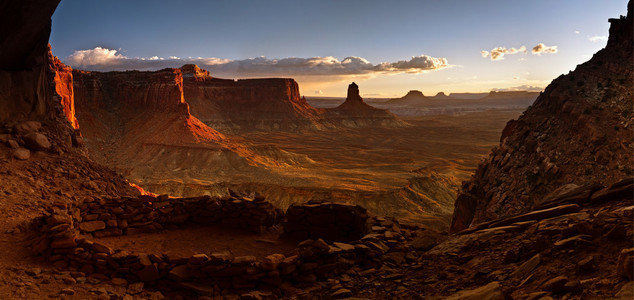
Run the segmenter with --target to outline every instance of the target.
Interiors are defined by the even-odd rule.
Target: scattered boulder
[[[595,268],[595,260],[593,256],[590,256],[583,259],[577,263],[577,270],[581,272],[589,272],[594,270]]]
[[[75,293],[76,292],[72,289],[68,288],[64,289],[63,288],[60,292],[60,294],[69,295],[74,295]]]
[[[331,294],[332,299],[339,299],[348,298],[352,296],[352,292],[348,289],[343,288],[336,291]]]
[[[20,146],[17,141],[13,140],[14,139],[10,139],[7,141],[8,147],[12,149],[16,149],[20,148]]]
[[[98,230],[102,230],[106,228],[106,223],[102,221],[98,220],[95,221],[83,222],[79,224],[80,230],[86,232],[93,232]]]
[[[518,267],[511,275],[513,277],[517,277],[521,279],[525,278],[531,272],[538,266],[541,260],[541,258],[540,254],[537,254],[527,261]]]
[[[560,293],[565,291],[565,285],[566,285],[568,281],[568,277],[561,275],[563,276],[558,276],[549,280],[543,284],[544,288],[549,291],[556,294]]]
[[[410,243],[410,246],[415,249],[421,251],[426,251],[431,249],[440,243],[442,237],[440,235],[429,233],[423,233],[422,235],[418,237]]]
[[[13,151],[13,157],[19,160],[28,160],[30,157],[30,152],[28,149],[22,148],[18,148]]]
[[[191,276],[188,269],[186,265],[181,265],[173,268],[169,273],[169,277],[177,281],[184,281],[188,280]]]
[[[14,130],[16,134],[21,135],[22,135],[33,132],[37,132],[42,126],[41,122],[35,121],[25,121],[27,122],[22,122],[14,126]]]
[[[280,264],[284,261],[285,257],[284,255],[280,254],[273,254],[264,258],[264,259],[261,263],[261,267],[266,270],[268,271],[272,271],[277,269]]]
[[[42,134],[34,132],[27,134],[23,138],[26,145],[29,149],[36,151],[43,151],[49,149],[51,146],[51,144],[46,136]]]

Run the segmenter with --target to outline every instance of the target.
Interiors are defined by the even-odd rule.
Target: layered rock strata
[[[195,65],[185,65],[181,68],[184,78],[184,95],[191,108],[191,113],[213,128],[221,130],[250,130],[254,129],[269,130],[317,129],[324,128],[319,116],[323,111],[310,106],[300,95],[298,84],[293,79],[281,78],[251,79],[242,79],[236,80],[215,78],[210,76],[208,71],[200,69]]]

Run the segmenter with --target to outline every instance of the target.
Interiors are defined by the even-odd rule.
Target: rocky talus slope
[[[578,66],[575,70],[554,80],[520,118],[509,122],[503,132],[500,145],[492,150],[490,156],[480,165],[472,179],[465,183],[456,202],[452,228],[454,232],[476,224],[497,218],[526,212],[539,206],[546,200],[581,186],[586,186],[589,193],[603,186],[607,186],[632,175],[632,168],[634,164],[632,127],[633,123],[634,87],[632,28],[632,14],[631,7],[626,17],[611,19],[610,36],[606,47],[598,52],[587,62]]]

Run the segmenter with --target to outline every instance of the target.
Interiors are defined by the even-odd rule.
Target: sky
[[[411,90],[420,90],[426,95],[434,95],[439,92],[487,92],[493,90],[541,90],[559,75],[567,73],[605,46],[609,27],[608,18],[616,18],[627,13],[627,0],[509,0],[505,1],[439,0],[394,1],[354,0],[242,0],[220,1],[184,0],[180,1],[148,0],[62,0],[54,15],[50,41],[53,53],[73,68],[100,71],[123,70],[154,70],[194,63],[211,72],[213,77],[228,78],[288,77],[298,80],[301,94],[308,97],[345,96],[348,84],[353,81],[359,85],[363,98],[401,97]]]

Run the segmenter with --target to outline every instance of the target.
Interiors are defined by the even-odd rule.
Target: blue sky
[[[53,28],[50,40],[54,54],[75,68],[94,70],[137,69],[153,69],[170,66],[177,67],[187,62],[197,63],[212,71],[212,76],[236,78],[257,77],[292,77],[298,80],[302,94],[309,96],[344,96],[348,81],[357,81],[364,96],[389,97],[404,94],[411,89],[421,90],[426,94],[472,91],[476,92],[530,86],[542,89],[554,78],[588,59],[595,52],[605,46],[609,25],[606,19],[626,13],[627,0],[505,1],[372,1],[368,0],[310,1],[113,1],[62,0],[53,18]],[[505,47],[508,53],[497,60],[482,56],[481,51],[491,52],[496,47]],[[532,48],[541,43],[548,47],[556,47],[556,51],[533,54]],[[525,47],[526,51],[509,54],[510,47],[521,50]]]

